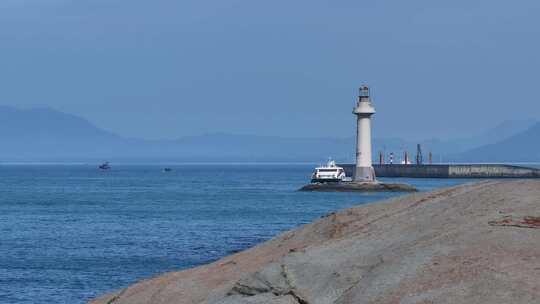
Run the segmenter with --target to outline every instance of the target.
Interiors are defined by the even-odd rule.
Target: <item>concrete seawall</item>
[[[540,169],[519,166],[499,164],[451,164],[429,165],[387,165],[374,165],[376,176],[381,177],[398,177],[421,178],[540,178]],[[345,169],[347,176],[354,176],[355,164],[340,164]]]

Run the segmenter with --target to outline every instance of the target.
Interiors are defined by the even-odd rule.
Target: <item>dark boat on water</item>
[[[99,169],[103,170],[107,170],[111,168],[111,165],[110,167],[109,162],[106,162],[102,164],[99,167]]]
[[[172,170],[172,168],[165,168],[164,167],[163,172],[171,172]]]

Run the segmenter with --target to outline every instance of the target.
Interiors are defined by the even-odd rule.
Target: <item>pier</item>
[[[407,165],[399,164],[382,164],[377,165],[373,165],[376,176],[381,177],[427,178],[540,178],[540,169],[530,167],[501,164],[447,164],[417,165],[411,164]],[[354,176],[355,172],[355,164],[340,164],[339,166],[343,167],[347,176]]]

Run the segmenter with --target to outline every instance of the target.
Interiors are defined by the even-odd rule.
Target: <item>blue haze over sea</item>
[[[95,165],[0,165],[0,303],[83,303],[98,295],[124,287],[139,280],[167,272],[205,264],[262,242],[282,232],[310,222],[335,210],[399,195],[395,193],[362,194],[356,193],[306,193],[295,191],[308,181],[313,164],[180,164],[172,166],[173,172],[162,172],[162,165],[114,165],[111,171],[98,171]],[[473,181],[440,179],[398,179],[413,184],[423,191]]]

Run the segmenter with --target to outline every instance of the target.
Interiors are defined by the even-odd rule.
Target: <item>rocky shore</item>
[[[165,274],[136,284],[92,301],[95,304],[221,303],[293,303],[297,304],[348,303],[428,304],[433,303],[509,303],[518,304],[540,303],[540,181],[530,180],[490,181],[447,188],[427,193],[418,193],[336,212],[295,230],[287,232],[258,246],[207,265],[187,270]]]
[[[326,192],[417,192],[418,190],[413,186],[408,184],[388,183],[368,183],[346,182],[341,182],[339,183],[314,183],[308,184],[299,189],[299,191]]]

